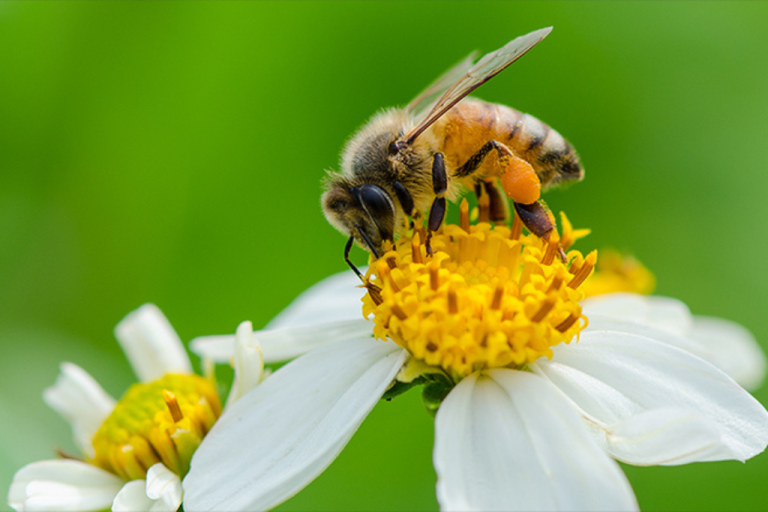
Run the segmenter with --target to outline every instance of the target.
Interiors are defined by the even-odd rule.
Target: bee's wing
[[[406,110],[417,116],[425,114],[436,99],[458,80],[468,72],[471,68],[478,55],[478,51],[474,51],[458,63],[444,73],[432,83],[406,106]]]
[[[462,99],[518,59],[547,36],[551,31],[553,27],[547,27],[516,38],[500,49],[486,55],[470,68],[468,72],[446,90],[423,119],[400,139],[406,144],[411,144],[414,139],[452,107]],[[437,82],[442,82],[443,78],[452,73],[458,66],[441,77]]]

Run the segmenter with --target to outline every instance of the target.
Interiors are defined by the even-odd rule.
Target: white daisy
[[[63,363],[57,382],[43,393],[45,402],[71,424],[76,442],[85,459],[64,459],[36,462],[25,466],[15,474],[8,496],[8,504],[17,511],[93,511],[109,509],[116,511],[176,511],[182,503],[182,479],[186,473],[193,453],[221,413],[221,406],[213,381],[194,374],[181,340],[161,311],[153,304],[147,304],[125,317],[116,327],[115,334],[141,383],[132,386],[120,401],[113,400],[87,372],[72,363]],[[263,366],[260,349],[253,336],[251,323],[244,321],[238,329],[230,354],[234,361],[236,375],[228,405],[254,387],[260,380]]]
[[[481,224],[467,229],[449,225],[431,240],[436,254],[429,259],[417,236],[403,240],[377,263],[363,303],[370,321],[350,319],[360,303],[348,276],[333,276],[302,295],[265,330],[256,333],[268,362],[310,351],[285,366],[225,412],[193,459],[185,484],[185,506],[190,510],[250,510],[271,508],[297,493],[332,462],[382,395],[393,395],[416,383],[424,384],[425,405],[437,409],[434,463],[438,475],[437,496],[442,510],[630,510],[638,508],[632,489],[614,459],[637,465],[673,464],[731,459],[744,461],[763,451],[768,443],[768,412],[730,377],[703,357],[729,370],[739,353],[755,352],[749,338],[728,339],[736,330],[719,322],[720,345],[741,347],[723,359],[719,345],[703,340],[696,320],[686,327],[687,309],[677,301],[626,295],[594,299],[582,308],[580,285],[590,273],[596,259],[571,251],[567,268],[557,257],[557,241],[515,236],[515,230]],[[224,361],[232,354],[232,337],[205,337],[193,341],[193,350]],[[745,380],[760,381],[762,355]]]

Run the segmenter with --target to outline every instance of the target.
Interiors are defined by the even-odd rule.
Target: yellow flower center
[[[373,315],[374,335],[381,340],[389,338],[428,365],[442,367],[454,381],[484,368],[521,367],[541,357],[552,357],[551,347],[563,342],[569,343],[587,325],[578,302],[585,296],[580,287],[595,265],[597,255],[594,251],[585,258],[577,251],[569,251],[565,262],[561,258],[559,235],[554,231],[548,242],[532,235],[523,235],[517,218],[511,228],[483,223],[470,226],[467,204],[461,204],[461,226],[447,224],[431,237],[433,255],[429,255],[418,231],[411,236],[401,238],[392,249],[370,267],[363,312],[366,317]]]
[[[221,413],[220,401],[212,383],[198,375],[167,375],[150,383],[141,383],[131,386],[92,439],[95,451],[94,464],[127,480],[143,479],[151,466],[160,462],[182,478],[188,471],[191,458],[203,438],[211,428]]]
[[[651,294],[655,287],[655,276],[643,264],[631,256],[624,255],[614,250],[601,250],[601,258],[592,277],[585,283],[584,292],[587,297],[618,292],[625,292],[641,294]]]

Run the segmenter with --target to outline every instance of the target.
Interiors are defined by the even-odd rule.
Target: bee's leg
[[[349,258],[349,254],[353,245],[354,241],[354,237],[350,236],[346,244],[344,254],[344,259],[345,261],[360,279],[365,284],[365,280],[363,276],[356,266],[351,262]]]
[[[492,139],[485,144],[460,167],[453,175],[458,178],[464,178],[472,175],[478,170],[492,150],[496,150],[497,160],[501,169],[501,182],[507,196],[517,202],[524,204],[531,204],[538,200],[540,193],[540,182],[538,177],[530,164],[517,156],[505,145]]]
[[[539,201],[527,205],[515,202],[514,206],[516,213],[522,222],[531,233],[544,240],[548,240],[551,232],[555,228],[547,210]]]
[[[407,226],[410,230],[414,228],[414,220],[417,213],[413,199],[410,193],[399,181],[395,181],[393,184],[396,194],[405,214],[408,218],[409,225]]]
[[[487,221],[497,224],[506,224],[510,217],[510,213],[508,201],[499,188],[496,177],[488,179],[475,181],[475,193],[479,204],[482,196],[487,195],[488,199],[487,214]]]
[[[428,231],[426,242],[425,242],[427,254],[433,254],[430,243],[431,237],[433,232],[439,229],[444,219],[446,211],[446,203],[445,194],[447,190],[447,176],[444,163],[444,156],[440,153],[435,153],[433,160],[432,171],[433,191],[436,196],[432,204],[429,215],[427,227]]]

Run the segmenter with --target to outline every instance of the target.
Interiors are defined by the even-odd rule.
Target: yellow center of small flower
[[[433,255],[429,255],[418,231],[411,236],[401,238],[394,247],[370,267],[363,312],[366,317],[373,315],[374,335],[380,339],[390,339],[430,366],[442,367],[455,381],[482,368],[521,367],[543,356],[552,357],[551,347],[563,342],[569,343],[587,325],[578,302],[585,296],[580,287],[594,267],[597,255],[594,251],[585,258],[577,251],[570,251],[565,262],[561,259],[559,236],[554,230],[548,241],[529,235],[523,235],[518,220],[509,228],[483,222],[470,226],[467,204],[461,203],[461,226],[447,224],[430,238]]]
[[[655,276],[640,262],[631,256],[624,255],[614,250],[601,250],[601,258],[592,277],[586,282],[584,288],[585,296],[589,297],[597,295],[620,292],[643,294],[651,294],[655,287]]]
[[[141,383],[131,386],[92,439],[95,451],[94,464],[127,480],[143,479],[151,466],[160,462],[182,478],[188,471],[191,458],[203,438],[211,428],[221,413],[221,405],[213,384],[208,380],[196,375],[167,375],[150,383]]]

